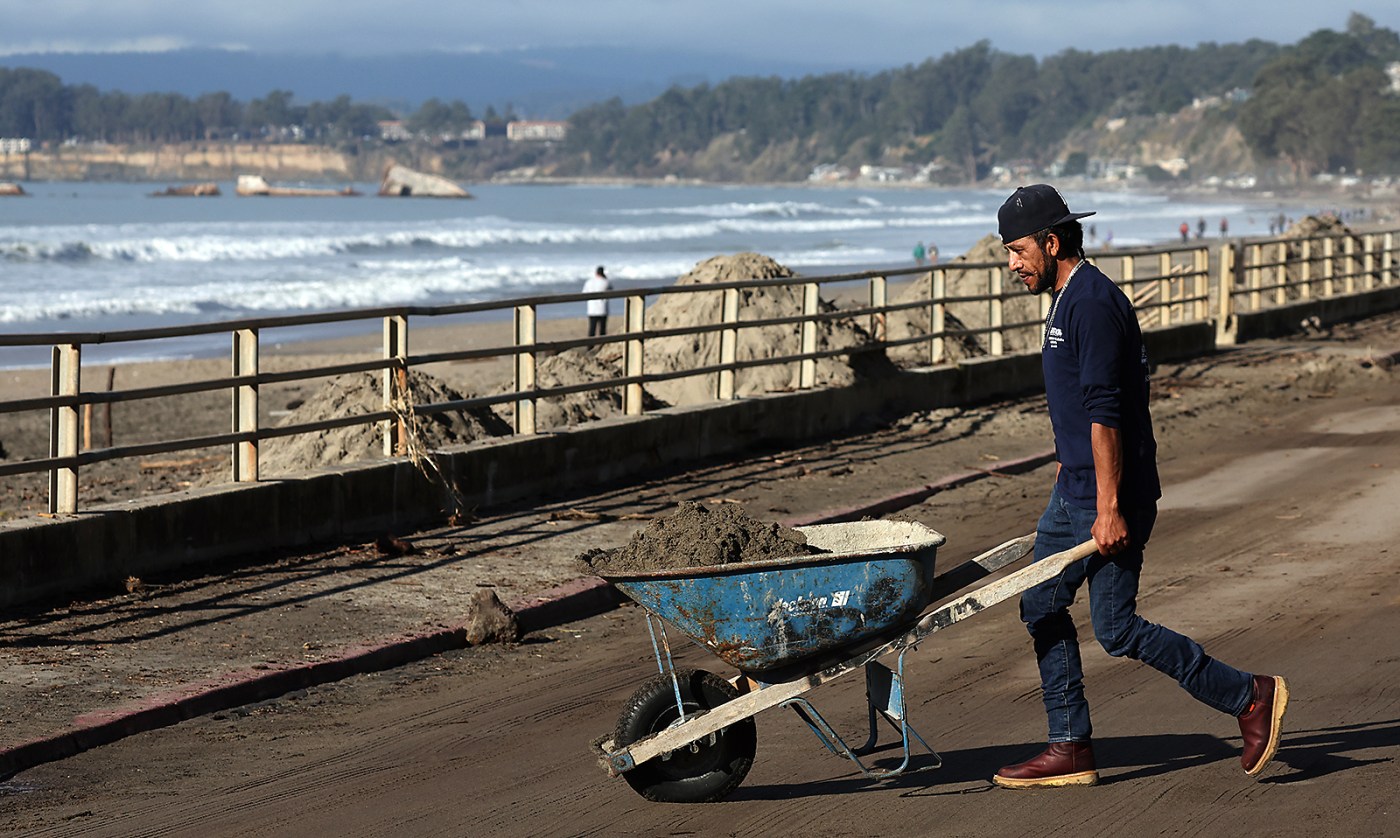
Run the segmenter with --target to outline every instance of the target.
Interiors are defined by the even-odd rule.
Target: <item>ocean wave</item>
[[[754,218],[800,218],[807,215],[866,218],[894,215],[918,214],[923,215],[958,216],[955,221],[965,222],[990,212],[985,204],[956,200],[948,200],[935,203],[887,204],[873,198],[862,196],[854,199],[847,205],[833,205],[814,202],[784,201],[736,202],[612,210],[609,214],[624,217],[691,216],[724,220],[738,220]]]
[[[886,217],[861,216],[716,218],[709,220],[652,225],[544,226],[503,223],[415,229],[363,230],[335,234],[259,233],[174,235],[170,234],[71,241],[0,241],[0,255],[17,262],[73,262],[89,260],[146,263],[199,263],[303,260],[342,255],[365,255],[387,251],[420,251],[424,249],[471,251],[491,247],[592,244],[623,245],[701,241],[728,234],[768,235],[854,232],[890,228],[968,224],[970,218],[900,213]]]
[[[626,217],[643,217],[668,215],[683,216],[695,216],[722,219],[765,217],[795,218],[804,214],[827,215],[867,215],[869,210],[850,207],[835,207],[814,202],[780,201],[764,201],[760,202],[735,202],[648,208],[631,208],[611,211],[610,214]]]
[[[104,284],[55,289],[41,297],[17,287],[0,288],[0,324],[54,321],[113,321],[138,317],[170,318],[192,322],[251,316],[417,304],[440,304],[503,299],[538,293],[574,293],[600,260],[605,263],[613,280],[663,286],[692,269],[699,260],[671,254],[653,254],[647,257],[621,252],[560,261],[520,260],[509,263],[453,255],[435,258],[364,258],[337,265],[298,265],[289,273],[276,268],[250,274],[235,266],[203,275],[193,283],[184,271],[116,277]],[[833,243],[817,248],[776,250],[767,254],[781,263],[812,269],[827,265],[847,265],[891,259],[883,249]]]

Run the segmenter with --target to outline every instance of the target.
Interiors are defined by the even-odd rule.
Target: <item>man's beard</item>
[[[1046,255],[1042,268],[1037,274],[1037,283],[1028,289],[1034,296],[1051,292],[1054,288],[1057,263]]]

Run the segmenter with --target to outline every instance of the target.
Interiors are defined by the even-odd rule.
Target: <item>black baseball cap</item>
[[[1095,214],[1091,212],[1071,213],[1057,189],[1047,184],[1035,184],[1020,187],[1004,202],[998,212],[999,234],[1004,245],[1053,226]]]

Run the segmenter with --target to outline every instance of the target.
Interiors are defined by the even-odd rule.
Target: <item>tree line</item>
[[[52,72],[28,68],[0,68],[0,137],[28,138],[40,142],[75,139],[104,142],[156,143],[290,137],[331,144],[379,136],[378,122],[399,118],[393,111],[380,105],[357,103],[344,94],[329,102],[295,103],[293,91],[277,90],[243,103],[226,92],[208,93],[192,99],[177,93],[149,93],[133,95],[118,91],[101,91],[91,85],[66,85]],[[416,133],[439,134],[464,131],[476,119],[465,103],[429,99],[408,116],[407,127]],[[494,108],[487,108],[486,120],[498,119]]]
[[[1255,79],[1252,96],[1241,109],[1238,126],[1253,149],[1265,159],[1277,159],[1302,178],[1320,172],[1400,172],[1400,36],[1362,15],[1352,14],[1345,32],[1317,31],[1264,65]]]
[[[568,144],[585,169],[635,175],[684,174],[724,138],[741,159],[754,160],[790,148],[794,168],[785,175],[800,177],[797,166],[943,160],[957,179],[979,179],[993,163],[1025,159],[1043,167],[1065,153],[1065,138],[1103,118],[1175,113],[1198,98],[1223,95],[1227,112],[1261,162],[1282,161],[1300,175],[1346,167],[1400,172],[1400,99],[1387,86],[1386,65],[1400,59],[1396,34],[1355,13],[1343,33],[1322,30],[1287,48],[1260,40],[1224,45],[1204,43],[1192,48],[1172,46],[1092,52],[1071,49],[1042,60],[998,51],[985,41],[920,64],[870,75],[834,74],[797,79],[746,78],[670,91],[649,103],[627,107],[616,99],[581,110],[572,117]]]

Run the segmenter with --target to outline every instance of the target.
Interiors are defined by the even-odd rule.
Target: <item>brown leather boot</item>
[[[1098,779],[1091,741],[1050,743],[1044,752],[1028,761],[1001,768],[992,779],[996,785],[1008,788],[1033,788],[1096,784]]]
[[[1277,750],[1281,735],[1281,723],[1288,701],[1288,690],[1285,680],[1279,676],[1265,676],[1255,675],[1253,679],[1253,697],[1249,708],[1239,718],[1243,747],[1241,761],[1247,775],[1253,776],[1259,774],[1273,758]]]

